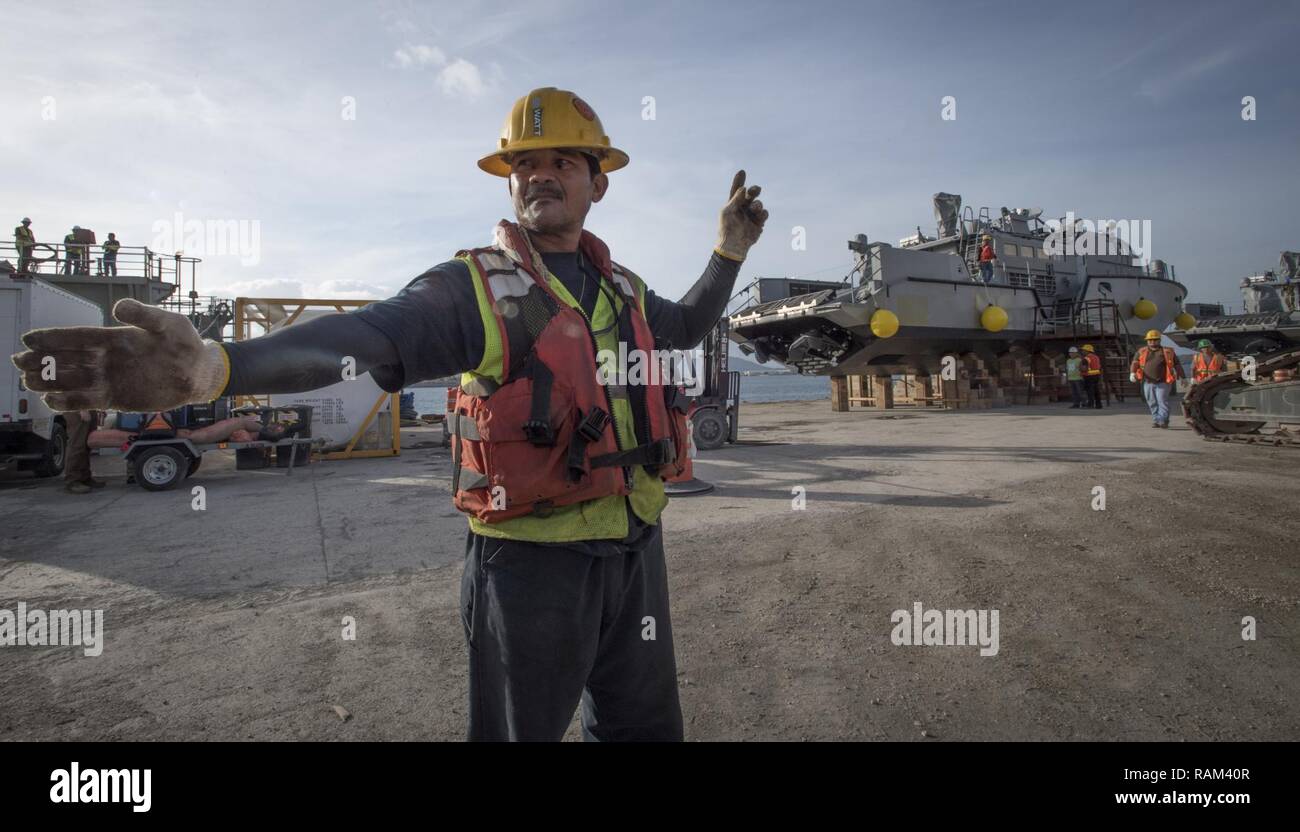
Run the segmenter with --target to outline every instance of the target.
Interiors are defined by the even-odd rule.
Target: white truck
[[[34,471],[38,477],[54,476],[62,473],[67,442],[67,432],[63,417],[46,407],[39,394],[28,390],[22,384],[21,375],[10,359],[10,355],[25,350],[20,337],[29,330],[57,326],[104,325],[104,315],[99,305],[35,278],[17,277],[9,270],[0,270],[0,471],[13,469]]]

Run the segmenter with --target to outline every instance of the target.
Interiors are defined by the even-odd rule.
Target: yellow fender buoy
[[[870,329],[875,336],[881,338],[889,338],[896,334],[900,326],[898,316],[891,311],[884,309],[877,309],[872,315],[869,322]]]
[[[988,331],[995,333],[1000,331],[1005,328],[1009,320],[1006,310],[998,306],[990,304],[982,312],[980,316],[980,322],[982,327]]]
[[[1178,329],[1183,330],[1188,330],[1196,325],[1196,319],[1188,312],[1184,310],[1176,317],[1174,322]]]
[[[1133,306],[1133,312],[1134,316],[1142,320],[1146,320],[1150,319],[1156,315],[1158,310],[1157,305],[1153,302],[1144,298],[1140,298]]]

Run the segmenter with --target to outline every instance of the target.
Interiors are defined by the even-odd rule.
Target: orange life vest
[[[1177,359],[1173,349],[1166,347],[1160,347],[1164,354],[1165,360],[1165,377],[1162,381],[1166,383],[1172,383],[1176,381],[1175,363]],[[1145,345],[1138,352],[1136,357],[1134,373],[1138,381],[1144,381],[1144,366],[1150,347]]]
[[[1102,375],[1101,358],[1093,352],[1084,353],[1085,363],[1085,368],[1083,374],[1086,376],[1098,376]]]
[[[546,516],[552,509],[607,496],[629,494],[634,486],[633,468],[638,465],[664,480],[681,472],[688,461],[687,401],[682,391],[659,376],[628,378],[625,387],[612,386],[597,370],[597,339],[583,313],[566,303],[549,285],[541,259],[518,226],[504,221],[498,226],[497,245],[460,252],[481,288],[499,332],[502,355],[500,384],[478,376],[458,389],[452,420],[454,506],[488,524],[531,514]],[[602,277],[602,291],[614,290],[623,300],[616,322],[618,341],[651,357],[656,345],[630,273],[610,260],[606,244],[584,230],[579,249]],[[628,397],[636,445],[620,447],[612,396]]]
[[[1223,356],[1216,352],[1207,364],[1203,353],[1198,351],[1193,360],[1193,379],[1198,382],[1205,380],[1223,371],[1225,367]]]

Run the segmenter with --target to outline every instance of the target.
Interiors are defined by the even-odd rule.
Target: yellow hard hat
[[[1080,348],[1085,352],[1095,352],[1093,345],[1089,344],[1085,344]]]
[[[498,149],[479,160],[477,165],[483,170],[496,176],[509,177],[511,170],[507,158],[509,154],[525,150],[567,148],[587,152],[599,159],[601,172],[609,172],[624,167],[629,161],[627,153],[612,147],[599,119],[589,105],[573,92],[547,87],[534,90],[516,101],[502,129]]]
[[[1147,340],[1157,339],[1158,341],[1162,337],[1160,332],[1156,330],[1152,329],[1146,333],[1145,338]]]

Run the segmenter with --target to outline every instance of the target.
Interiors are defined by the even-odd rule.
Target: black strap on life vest
[[[576,427],[570,445],[567,460],[568,473],[571,480],[579,481],[586,472],[587,447],[600,439],[610,420],[610,415],[598,406],[593,406]]]
[[[647,403],[647,384],[627,384],[627,393],[633,416],[633,428],[636,445],[629,453],[649,447],[651,433]],[[615,306],[619,339],[630,346],[637,344],[631,315],[634,304],[625,297],[620,310]],[[645,367],[646,374],[659,372],[659,368]],[[659,452],[647,451],[653,458],[657,458]],[[630,460],[621,464],[630,465],[639,464]],[[638,463],[646,466],[654,463]]]
[[[674,462],[676,458],[676,450],[672,438],[663,438],[652,442],[639,445],[633,449],[592,457],[591,464],[592,468],[614,466],[629,466],[642,465],[649,469],[656,469]]]
[[[552,371],[537,357],[534,347],[541,333],[558,312],[556,301],[541,287],[534,284],[525,295],[500,298],[497,303],[505,329],[508,366],[503,367],[505,379],[528,377],[533,379],[529,418],[523,427],[528,440],[536,446],[550,447],[556,444],[556,436],[550,418],[552,393],[554,378]],[[513,270],[489,270],[488,274],[500,272],[514,274]]]
[[[556,439],[554,428],[550,421],[551,397],[554,377],[549,367],[534,354],[530,354],[526,372],[532,379],[530,416],[524,425],[524,432],[530,442],[535,446],[550,447],[555,445]]]

